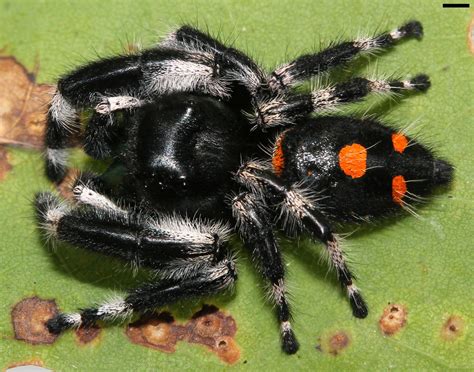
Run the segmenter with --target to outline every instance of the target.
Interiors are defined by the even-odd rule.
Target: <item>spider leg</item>
[[[425,75],[418,75],[412,79],[403,81],[395,80],[391,80],[369,79],[358,77],[345,82],[321,89],[315,90],[309,94],[298,94],[294,95],[286,94],[277,95],[270,99],[264,100],[260,102],[253,116],[255,125],[262,128],[268,128],[276,126],[294,125],[301,118],[307,117],[311,113],[334,109],[345,103],[356,102],[361,100],[371,93],[390,94],[402,93],[406,91],[424,91],[428,89],[430,85],[429,78]]]
[[[195,51],[203,51],[225,55],[225,57],[241,63],[253,68],[258,69],[257,65],[246,55],[237,49],[225,45],[216,39],[205,33],[189,25],[185,25],[170,34],[160,43],[160,46],[168,47],[177,49],[182,48],[189,49]]]
[[[81,174],[75,181],[72,190],[74,198],[78,204],[88,206],[95,209],[99,212],[101,210],[105,212],[109,212],[124,216],[128,216],[131,212],[124,208],[119,206],[102,192],[102,188],[103,186],[102,181],[99,176],[93,173],[87,173],[85,174]]]
[[[107,59],[89,64],[61,78],[58,83],[57,89],[51,101],[48,114],[45,140],[46,148],[46,171],[49,178],[55,181],[59,181],[65,176],[66,170],[68,153],[67,148],[71,146],[71,139],[79,130],[79,121],[78,114],[82,109],[93,108],[96,112],[91,121],[91,128],[97,128],[99,124],[103,125],[112,119],[112,113],[117,110],[136,107],[141,104],[140,100],[124,92],[137,92],[139,88],[139,82],[142,75],[140,68],[138,56],[125,56]]]
[[[237,173],[236,177],[238,181],[257,193],[263,195],[265,189],[267,197],[271,198],[281,203],[282,211],[299,226],[309,233],[314,240],[319,240],[324,243],[331,262],[335,269],[339,280],[342,286],[346,289],[354,316],[360,318],[365,318],[368,313],[367,306],[358,289],[353,282],[353,276],[349,269],[339,242],[340,240],[336,234],[334,234],[329,223],[323,215],[318,210],[314,202],[307,192],[294,185],[287,185],[266,168],[265,164],[254,162],[248,162],[241,167]]]
[[[332,46],[318,53],[304,55],[299,57],[293,61],[282,66],[272,72],[269,81],[269,85],[274,92],[283,92],[314,75],[322,73],[334,67],[347,63],[362,53],[368,53],[383,49],[389,48],[399,41],[410,37],[421,38],[423,34],[422,24],[417,21],[411,21],[390,32],[386,32],[373,37],[369,37],[359,38],[353,41],[343,42]]]
[[[215,54],[218,62],[219,68],[223,71],[224,75],[227,80],[236,82],[244,86],[254,99],[263,94],[267,87],[267,78],[265,72],[250,58],[242,52],[232,47],[225,45],[209,35],[188,25],[184,25],[167,36],[160,45],[172,48],[190,50],[196,52],[203,51]]]
[[[284,267],[278,245],[272,230],[271,216],[266,209],[263,200],[258,199],[255,195],[245,192],[232,199],[233,214],[238,222],[240,234],[245,243],[251,250],[254,258],[263,276],[270,282],[271,286],[270,294],[272,299],[276,306],[280,326],[283,350],[288,354],[294,354],[298,350],[299,346],[291,326],[290,321],[291,315],[288,301],[286,297],[286,290],[284,280]]]
[[[155,282],[151,282],[131,291],[123,298],[118,298],[102,304],[95,308],[88,308],[76,313],[60,313],[46,322],[50,332],[58,334],[68,329],[83,326],[89,326],[94,324],[98,321],[110,321],[129,318],[134,313],[143,313],[151,311],[157,308],[172,304],[182,299],[212,295],[231,287],[237,277],[233,259],[227,256],[219,261],[199,268],[199,271],[195,271],[193,276],[184,276]]]
[[[88,185],[77,185],[74,190],[75,197],[84,207],[72,208],[50,193],[41,193],[36,196],[36,207],[39,224],[49,238],[55,239],[79,246],[82,248],[122,259],[136,267],[143,266],[156,270],[163,277],[183,276],[184,271],[192,273],[221,255],[225,251],[224,245],[228,238],[229,232],[226,226],[219,223],[209,223],[199,220],[193,220],[175,215],[146,216],[142,211],[118,206],[107,197],[94,190]]]
[[[97,138],[108,136],[104,133],[112,127],[114,112],[136,108],[147,102],[155,96],[180,92],[198,92],[221,98],[230,97],[229,82],[221,76],[220,66],[216,61],[216,55],[205,51],[199,52],[162,48],[156,48],[143,51],[137,55],[113,57],[88,64],[61,78],[49,108],[46,132],[46,168],[48,177],[55,181],[60,181],[65,176],[67,159],[67,149],[70,145],[71,139],[79,129],[78,113],[85,109],[93,109],[95,113],[92,118],[91,127],[86,134],[86,149],[92,156],[103,157],[109,154],[110,140],[101,149]]]
[[[71,209],[50,193],[37,194],[36,207],[40,224],[48,235],[56,239],[78,245],[83,248],[123,259],[136,265],[143,265],[154,269],[162,280],[156,283],[150,283],[132,291],[123,299],[117,299],[96,308],[86,309],[79,313],[67,314],[62,313],[49,320],[47,324],[50,331],[57,334],[69,328],[92,324],[99,320],[109,321],[118,318],[126,318],[134,312],[143,312],[193,296],[200,296],[213,294],[230,286],[236,278],[234,260],[223,244],[228,239],[229,229],[218,223],[206,223],[198,220],[194,221],[177,216],[164,216],[146,218],[130,210],[118,206],[107,197],[94,190],[90,182],[75,185],[74,194],[77,200],[87,208]]]
[[[86,154],[96,159],[103,159],[112,156],[113,141],[116,137],[113,124],[114,121],[112,115],[105,115],[94,112],[91,117],[87,125],[84,136],[84,142],[83,147]]]

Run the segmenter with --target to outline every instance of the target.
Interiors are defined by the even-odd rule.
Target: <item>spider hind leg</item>
[[[95,307],[85,309],[77,313],[59,313],[45,323],[51,333],[58,334],[68,329],[83,326],[90,326],[99,321],[113,321],[119,319],[125,320],[135,313],[144,313],[152,311],[157,308],[173,304],[178,301],[190,298],[213,295],[231,287],[237,277],[233,260],[225,259],[200,271],[195,276],[157,281],[148,283],[136,289],[132,290],[123,298],[118,298]]]
[[[353,282],[353,276],[347,265],[342,249],[340,248],[338,236],[333,233],[330,224],[318,209],[316,204],[311,198],[307,196],[307,193],[295,184],[288,185],[281,179],[277,177],[268,169],[266,165],[261,163],[250,161],[242,166],[237,174],[237,180],[249,188],[260,194],[265,194],[267,198],[279,201],[283,214],[287,216],[286,220],[291,221],[309,234],[314,240],[321,241],[325,246],[330,259],[331,266],[335,268],[338,279],[342,287],[346,290],[354,317],[365,318],[368,313],[367,306],[359,291]]]
[[[250,249],[256,264],[262,275],[270,284],[269,296],[276,307],[278,319],[280,323],[280,332],[283,351],[288,354],[295,354],[299,348],[299,344],[293,331],[291,324],[291,314],[289,302],[287,296],[284,276],[285,272],[280,250],[272,229],[271,217],[266,208],[265,202],[261,200],[254,194],[244,192],[234,198],[232,202],[233,212],[239,224],[239,231],[246,246]]]

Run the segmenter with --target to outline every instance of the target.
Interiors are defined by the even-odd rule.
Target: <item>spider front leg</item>
[[[402,26],[389,32],[383,33],[373,37],[359,38],[353,41],[343,42],[330,47],[318,53],[305,55],[299,57],[293,61],[282,66],[274,71],[269,79],[269,84],[274,92],[281,93],[309,78],[314,75],[323,73],[332,68],[349,62],[362,53],[368,53],[392,47],[397,42],[407,38],[414,37],[420,39],[423,34],[423,29],[421,23],[417,21],[410,21]]]
[[[264,201],[252,194],[244,192],[233,199],[232,204],[233,212],[234,216],[238,222],[240,234],[246,246],[250,249],[255,260],[262,274],[271,284],[271,297],[277,308],[278,320],[279,318],[283,350],[288,354],[293,354],[297,352],[299,346],[291,326],[290,321],[291,315],[288,301],[286,295],[286,289],[284,281],[284,268],[279,248],[272,230],[273,225],[271,217],[266,208]]]
[[[308,94],[282,94],[261,101],[257,101],[254,114],[252,115],[254,124],[262,129],[278,126],[283,126],[295,124],[298,119],[304,118],[314,112],[318,113],[339,108],[341,105],[362,100],[371,93],[386,94],[399,94],[412,91],[417,91],[424,92],[429,88],[430,84],[428,76],[421,74],[411,79],[403,80],[395,80],[369,79],[360,77],[351,79],[351,80],[331,86],[315,90]]]
[[[221,70],[227,80],[235,82],[245,87],[250,94],[255,97],[267,91],[267,78],[266,74],[253,60],[243,53],[235,48],[224,45],[213,37],[190,26],[185,25],[168,35],[159,45],[162,46],[176,48],[182,48],[196,52],[201,51],[211,52],[215,54]],[[236,97],[239,102],[241,97]]]
[[[90,109],[94,111],[86,136],[86,151],[94,157],[101,158],[110,155],[111,137],[108,132],[114,128],[113,115],[118,111],[132,109],[140,106],[156,96],[178,92],[197,92],[224,99],[230,95],[229,81],[223,78],[219,69],[218,56],[212,53],[163,48],[155,48],[130,56],[122,56],[100,60],[82,67],[60,79],[49,109],[46,132],[46,167],[48,178],[58,182],[65,176],[68,154],[67,149],[71,144],[71,138],[79,131],[79,122],[78,115],[81,110]],[[106,140],[103,145],[100,140]]]
[[[113,120],[113,115],[115,111],[136,107],[142,104],[140,99],[124,92],[139,94],[141,74],[139,56],[125,56],[108,59],[89,64],[65,76],[60,79],[49,108],[45,138],[46,150],[46,171],[49,178],[55,181],[60,181],[66,174],[68,149],[71,145],[71,138],[77,134],[80,124],[78,116],[81,110],[92,108],[95,111],[90,121],[90,127],[86,133],[86,150],[93,156],[102,157],[109,154],[107,140],[102,146],[98,137],[106,137],[103,132],[97,137],[97,131],[103,131]]]
[[[265,164],[254,162],[248,162],[241,167],[237,174],[237,180],[248,187],[256,193],[263,195],[280,203],[283,213],[287,215],[287,219],[291,219],[299,226],[309,233],[314,240],[318,240],[324,243],[332,265],[335,269],[340,283],[347,293],[352,309],[353,315],[358,318],[365,318],[368,314],[367,306],[358,289],[353,282],[353,276],[349,269],[339,242],[340,240],[337,235],[333,233],[331,226],[324,216],[318,210],[315,203],[308,194],[307,190],[304,190],[295,185],[287,185],[270,171],[268,169]]]

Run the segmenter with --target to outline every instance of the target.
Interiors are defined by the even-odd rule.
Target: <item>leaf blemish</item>
[[[155,314],[143,317],[137,321],[128,325],[126,329],[126,334],[130,341],[136,344],[170,353],[175,352],[175,347],[178,340],[182,338],[183,331],[182,326],[176,324],[172,315],[166,312],[164,312],[157,315]]]
[[[338,356],[342,351],[349,347],[350,343],[351,343],[351,339],[349,335],[346,331],[341,330],[318,339],[319,344],[315,348],[320,352],[325,352],[334,356]]]
[[[9,154],[6,148],[0,147],[0,180],[1,182],[4,178],[5,180],[6,175],[12,168],[12,167],[9,161]]]
[[[405,326],[407,319],[407,311],[405,305],[395,304],[389,304],[384,310],[382,315],[379,321],[379,326],[382,331],[385,335],[392,335],[398,332],[401,328]]]
[[[341,351],[349,346],[350,342],[350,340],[348,336],[345,332],[342,331],[335,334],[330,338],[329,343],[329,353],[335,356],[337,356]]]
[[[20,63],[14,57],[8,56],[0,57],[0,105],[2,108],[0,115],[0,144],[6,144],[36,149],[42,148],[45,127],[47,107],[51,99],[51,94],[54,86],[45,84],[37,84],[35,80],[39,65],[37,64],[34,71],[30,72]]]
[[[465,323],[464,319],[459,316],[453,315],[446,320],[441,329],[441,337],[446,341],[453,341],[459,338],[463,334],[465,327]]]
[[[88,327],[79,327],[75,332],[77,343],[82,346],[90,344],[94,342],[94,344],[99,340],[98,336],[99,337],[101,333],[101,328],[96,325]]]
[[[51,344],[56,340],[58,336],[50,333],[47,328],[45,323],[59,312],[55,300],[45,300],[35,297],[26,298],[17,303],[12,310],[11,314],[15,337],[17,340],[21,340],[31,344]]]
[[[204,345],[218,356],[223,361],[230,364],[235,363],[240,357],[240,350],[233,338],[237,329],[235,321],[230,315],[226,315],[214,306],[204,305],[202,309],[193,315],[192,319],[184,324],[178,324],[171,314],[165,312],[155,315],[143,317],[136,322],[132,323],[127,326],[126,333],[130,341],[137,344],[169,353],[175,352],[177,342],[182,341]]]

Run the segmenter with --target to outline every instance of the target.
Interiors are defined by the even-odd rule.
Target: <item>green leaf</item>
[[[473,256],[472,223],[474,171],[472,157],[474,145],[473,118],[473,55],[468,46],[468,28],[472,15],[469,9],[443,9],[440,2],[386,1],[203,1],[22,1],[0,0],[0,44],[4,54],[13,55],[32,72],[36,60],[40,67],[37,79],[40,83],[53,83],[59,75],[89,60],[121,52],[125,46],[139,43],[150,47],[174,26],[186,22],[197,23],[255,57],[268,69],[299,54],[338,39],[395,27],[410,19],[418,19],[424,24],[425,36],[422,41],[407,41],[376,59],[362,60],[354,65],[359,75],[375,72],[379,75],[428,73],[433,84],[428,93],[411,97],[400,103],[382,104],[375,100],[356,106],[373,113],[386,114],[386,120],[400,128],[416,121],[420,124],[419,140],[433,146],[441,156],[450,160],[456,167],[455,181],[450,189],[439,192],[427,206],[421,209],[419,219],[409,216],[358,229],[348,240],[353,263],[370,309],[370,315],[364,320],[354,319],[334,277],[319,259],[320,246],[305,239],[282,242],[289,274],[288,285],[292,294],[295,330],[301,344],[301,351],[293,357],[281,353],[277,323],[270,305],[264,300],[265,292],[248,256],[241,253],[239,279],[235,294],[179,304],[169,310],[183,323],[205,303],[212,303],[232,315],[237,324],[236,341],[241,351],[241,358],[232,368],[291,370],[295,369],[418,370],[473,369],[474,363],[472,273]],[[10,313],[13,306],[23,298],[35,295],[47,299],[55,299],[62,310],[71,311],[107,297],[114,291],[128,288],[138,282],[115,261],[61,245],[55,253],[45,247],[36,230],[31,203],[35,192],[53,189],[43,175],[41,155],[36,151],[8,148],[11,169],[0,183],[0,230],[2,234],[0,281],[0,369],[19,362],[40,361],[51,370],[130,370],[223,369],[226,365],[204,347],[183,342],[170,354],[131,344],[125,336],[123,326],[107,327],[98,342],[88,346],[78,346],[71,331],[62,336],[52,345],[32,345],[14,339]],[[395,335],[383,336],[378,323],[384,309],[389,302],[404,305],[408,312],[406,325]],[[442,326],[450,316],[461,316],[465,325],[455,340],[447,341],[441,337]],[[349,344],[338,354],[327,352],[331,336],[342,331],[349,336]],[[79,154],[75,158],[76,166],[88,164]],[[241,244],[235,240],[234,247],[243,252]]]

